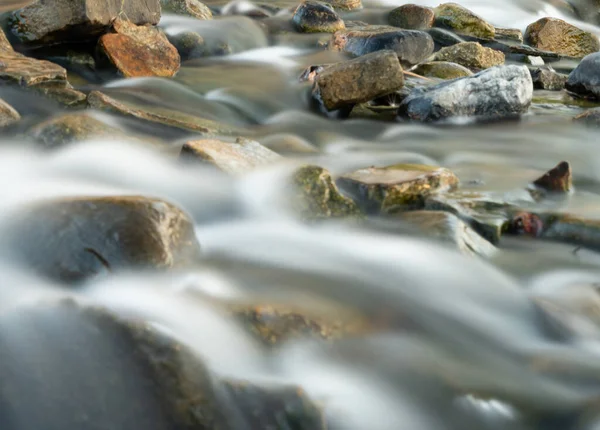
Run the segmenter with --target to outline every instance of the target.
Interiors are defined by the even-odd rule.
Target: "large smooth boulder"
[[[416,90],[403,101],[399,109],[399,114],[413,120],[429,122],[455,117],[473,117],[496,118],[518,115],[526,112],[531,104],[533,93],[533,85],[530,73],[526,66],[509,65],[496,67],[485,70],[472,76],[449,81],[423,90]]]

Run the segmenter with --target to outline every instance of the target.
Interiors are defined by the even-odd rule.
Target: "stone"
[[[580,29],[562,20],[555,18],[542,18],[526,27],[525,39],[526,43],[536,48],[553,52],[568,56],[581,58],[600,50],[600,42],[594,34]]]
[[[345,29],[344,21],[340,17],[329,4],[310,0],[306,0],[298,6],[293,16],[292,21],[298,31],[305,33],[334,33],[339,30]]]
[[[434,238],[443,242],[452,244],[462,253],[467,255],[488,257],[492,255],[496,252],[495,246],[474,231],[470,226],[455,215],[451,213],[440,211],[419,210],[415,211],[403,212],[395,215],[398,219],[415,227],[424,235]]]
[[[0,128],[6,127],[19,121],[21,118],[20,114],[9,104],[5,100],[0,99]]]
[[[191,160],[204,162],[214,166],[221,170],[231,174],[238,174],[245,173],[264,165],[280,161],[282,157],[264,146],[257,142],[240,138],[234,143],[225,142],[217,140],[197,140],[185,142],[181,150],[180,158],[187,161]]]
[[[541,67],[545,65],[544,59],[538,56],[526,56],[525,59],[525,63],[536,67]]]
[[[289,133],[276,133],[274,134],[270,134],[261,138],[261,143],[266,147],[280,154],[291,154],[295,155],[304,154],[311,154],[320,153],[317,147],[307,140],[297,135]]]
[[[201,133],[205,135],[239,135],[241,131],[234,127],[190,113],[178,111],[174,109],[151,105],[137,100],[123,97],[118,99],[119,95],[111,96],[96,90],[89,93],[87,100],[88,105],[92,108],[136,118],[140,120],[152,122],[167,126]]]
[[[421,76],[430,77],[447,80],[450,79],[454,79],[473,75],[473,73],[467,68],[459,64],[445,61],[435,61],[431,62],[423,63],[414,68],[413,72]]]
[[[392,50],[396,53],[403,67],[411,66],[419,63],[425,60],[433,53],[434,47],[434,42],[430,35],[426,32],[414,30],[401,30],[397,28],[388,26],[368,26],[342,30],[334,33],[328,45],[330,50],[348,53],[355,56],[362,56],[374,52],[382,50]]]
[[[433,166],[406,164],[399,164],[386,167],[372,167],[358,170],[340,177],[337,182],[340,189],[347,192],[358,201],[368,213],[392,213],[406,210],[423,208],[426,197],[432,194],[451,190],[457,187],[459,180],[455,174],[447,169]]]
[[[33,203],[19,208],[10,218],[2,237],[11,253],[11,258],[44,276],[66,282],[78,282],[101,273],[133,269],[144,269],[163,270],[192,264],[199,258],[200,248],[195,235],[193,221],[183,210],[172,204],[158,199],[136,196],[119,196],[115,197],[88,197],[66,198]]]
[[[571,72],[565,85],[566,89],[571,93],[586,98],[596,100],[600,100],[600,53],[595,53],[585,57],[575,69]]]
[[[505,28],[495,27],[495,38],[498,40],[512,41],[514,42],[523,43],[524,39],[523,38],[523,34],[520,29]]]
[[[436,53],[434,57],[435,61],[447,61],[456,63],[471,69],[485,69],[504,64],[505,60],[505,56],[502,52],[492,49],[483,46],[477,42],[463,42],[455,45],[443,48]]]
[[[547,192],[560,193],[568,193],[572,188],[572,174],[570,165],[567,161],[563,161],[540,177],[533,182],[532,184],[537,188]]]
[[[351,60],[339,63],[324,70],[316,77],[314,90],[315,94],[322,102],[326,109],[333,110],[346,106],[364,102],[396,91],[404,85],[404,79],[401,66],[396,55],[393,51],[386,50],[376,52]]]
[[[533,85],[530,73],[526,66],[509,65],[496,67],[485,70],[469,77],[461,78],[439,84],[420,91],[416,90],[403,101],[399,109],[399,115],[414,120],[428,122],[457,117],[503,118],[522,114],[527,111],[531,103],[533,95]]]
[[[49,148],[53,148],[61,146],[65,144],[96,138],[112,140],[127,140],[129,139],[122,131],[86,114],[66,114],[42,122],[31,128],[27,134],[43,146]]]
[[[63,41],[67,42],[93,39],[103,33],[119,18],[123,18],[136,25],[156,25],[160,21],[161,11],[159,0],[141,0],[137,1],[107,0],[102,1],[90,0],[55,0],[51,1],[37,1],[21,9],[15,11],[9,16],[8,25],[13,34],[23,43],[36,44],[50,44]]]
[[[290,181],[289,192],[290,200],[293,211],[299,215],[301,219],[310,221],[331,218],[362,218],[362,213],[355,202],[341,193],[333,179],[331,173],[327,170],[319,166],[307,165],[298,168],[293,174]]]
[[[146,77],[150,76],[171,77],[179,70],[180,58],[178,51],[168,40],[165,34],[156,28],[149,26],[137,26],[127,21],[117,20],[113,26],[114,33],[104,34],[99,40],[98,45],[100,49],[123,76],[128,77]]]
[[[166,35],[169,41],[177,50],[182,61],[186,61],[192,59],[205,57],[206,48],[204,39],[197,32],[191,31],[182,31],[182,32]]]
[[[298,78],[299,82],[310,82],[310,83],[314,82],[317,76],[324,70],[333,64],[327,64],[325,65],[312,65],[306,68],[301,74]]]
[[[495,36],[495,28],[484,20],[467,9],[455,3],[446,3],[440,5],[434,9],[435,15],[435,23],[437,26],[449,29],[460,35],[472,36],[484,39],[493,39]]]
[[[531,70],[531,74],[533,83],[535,89],[539,89],[553,91],[559,91],[565,88],[566,83],[569,75],[562,74],[556,72],[550,68],[536,68],[538,69]]]
[[[593,127],[600,127],[600,108],[592,108],[594,109],[589,109],[574,117],[573,120],[574,122]]]
[[[435,50],[438,50],[444,47],[451,46],[459,43],[466,42],[465,37],[460,36],[456,34],[449,30],[441,28],[434,27],[426,31],[433,39],[435,43]]]
[[[435,16],[434,10],[430,8],[412,4],[405,4],[390,11],[388,15],[388,23],[393,26],[405,29],[422,30],[428,29],[433,27]]]
[[[74,106],[84,104],[86,95],[78,91],[74,90],[67,80],[67,73],[64,68],[48,61],[30,58],[11,50],[0,50],[0,80],[7,84],[13,85],[40,93],[61,103],[68,106]]]
[[[210,8],[203,3],[197,0],[159,0],[163,10],[177,14],[190,16],[197,19],[204,20],[214,19]]]
[[[335,8],[339,10],[348,11],[362,9],[362,0],[326,0],[324,1],[330,4]]]
[[[0,27],[0,51],[13,51],[13,48],[6,35],[2,29]]]

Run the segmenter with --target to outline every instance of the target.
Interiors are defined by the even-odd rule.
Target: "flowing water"
[[[573,165],[575,192],[560,210],[600,218],[600,160],[597,131],[573,124],[571,118],[583,109],[560,94],[537,94],[530,112],[518,122],[442,127],[353,119],[331,119],[309,112],[306,87],[296,80],[306,66],[337,60],[337,54],[314,49],[316,36],[290,34],[269,40],[257,22],[237,15],[204,22],[166,14],[160,24],[169,33],[198,28],[208,41],[227,41],[231,55],[187,61],[174,79],[131,79],[100,83],[73,76],[71,81],[121,97],[137,97],[148,103],[195,113],[241,128],[246,135],[271,145],[293,142],[289,163],[233,178],[199,166],[182,166],[176,161],[179,148],[193,134],[96,113],[97,118],[140,138],[144,143],[99,140],[44,151],[19,134],[31,123],[57,114],[57,107],[32,95],[0,87],[0,96],[21,111],[32,112],[27,122],[12,129],[0,145],[0,212],[3,216],[20,205],[45,197],[80,195],[149,195],[176,203],[192,215],[204,256],[196,267],[163,275],[141,273],[101,276],[76,289],[38,278],[9,260],[0,261],[0,357],[12,369],[18,384],[0,394],[9,397],[11,406],[0,418],[0,429],[57,429],[58,416],[72,406],[68,393],[86,392],[80,404],[103,402],[94,428],[166,428],[149,404],[147,421],[124,427],[124,404],[145,395],[133,381],[119,392],[108,392],[103,374],[109,367],[135,380],[135,367],[119,357],[110,341],[98,343],[83,356],[70,356],[69,349],[87,333],[69,314],[43,314],[43,332],[26,311],[40,301],[69,297],[151,322],[199,352],[214,373],[243,379],[281,381],[300,385],[325,408],[332,427],[343,429],[594,429],[600,426],[600,318],[597,291],[600,255],[590,249],[573,252],[574,246],[523,239],[503,239],[496,254],[488,259],[469,257],[415,234],[385,232],[372,225],[362,226],[343,224],[306,225],[296,220],[282,199],[281,179],[299,163],[318,164],[338,173],[365,166],[412,162],[445,166],[456,173],[467,188],[506,193],[522,187],[564,158]],[[291,304],[326,314],[334,309],[354,312],[373,324],[383,324],[384,330],[335,342],[296,341],[268,351],[234,321],[213,309],[213,302],[233,299]],[[600,33],[600,28],[572,17],[562,2],[535,0],[461,0],[464,4],[495,25],[522,28],[542,16],[562,17]],[[347,16],[377,24],[397,0],[385,0]],[[548,322],[538,308],[540,303],[555,304],[566,329]],[[418,4],[435,5],[436,1],[417,0]]]

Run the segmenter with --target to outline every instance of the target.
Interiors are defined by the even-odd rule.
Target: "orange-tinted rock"
[[[124,77],[143,77],[148,76],[171,77],[179,70],[180,58],[178,51],[161,31],[152,26],[137,26],[129,22],[118,20],[113,27],[115,33],[106,34],[101,37],[99,41],[100,48]]]
[[[562,20],[554,18],[543,18],[527,26],[525,37],[526,43],[536,48],[574,57],[581,57],[600,51],[600,41],[595,35],[572,25]]]

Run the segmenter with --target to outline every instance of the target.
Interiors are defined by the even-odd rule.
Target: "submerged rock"
[[[449,79],[454,79],[474,75],[468,68],[456,63],[444,61],[434,61],[432,62],[422,63],[415,68],[413,72],[419,75],[427,77],[432,77],[446,80]]]
[[[583,124],[587,126],[596,127],[600,127],[600,108],[595,108],[593,109],[589,109],[580,114],[577,115],[573,118],[574,122]]]
[[[184,144],[181,150],[180,157],[183,160],[192,160],[205,162],[218,168],[228,173],[237,174],[244,173],[263,165],[279,161],[283,158],[269,149],[263,146],[259,142],[243,139],[238,139],[236,143],[232,143],[215,140],[201,140],[189,141]]]
[[[161,16],[161,9],[159,0],[145,0],[133,1],[111,0],[100,1],[92,0],[55,0],[51,1],[37,1],[12,13],[9,18],[9,27],[14,35],[23,43],[48,44],[62,41],[70,42],[75,40],[79,41],[96,37],[104,32],[119,18],[123,18],[136,25],[157,25]]]
[[[0,128],[5,127],[19,121],[21,118],[20,114],[10,105],[6,102],[0,98]]]
[[[556,72],[550,68],[538,68],[531,71],[532,80],[535,89],[540,89],[552,91],[559,91],[565,88],[568,77],[569,76]]]
[[[211,10],[203,3],[197,0],[159,0],[163,10],[177,14],[190,16],[197,19],[204,20],[214,19]]]
[[[450,29],[458,34],[463,35],[472,36],[485,39],[493,39],[495,36],[495,28],[484,20],[467,9],[455,3],[445,3],[435,8],[435,25]]]
[[[404,83],[402,68],[395,53],[391,51],[378,51],[358,58],[333,65],[322,71],[315,80],[315,93],[322,101],[326,109],[331,110],[350,105],[365,102],[396,91],[402,87]]]
[[[98,46],[122,75],[126,77],[145,77],[150,76],[171,77],[179,70],[180,58],[178,51],[161,31],[154,27],[148,26],[137,26],[127,21],[117,20],[113,25],[113,33],[103,35],[98,42]]]
[[[36,203],[23,208],[11,218],[2,237],[12,256],[43,276],[68,282],[77,282],[102,272],[138,268],[165,269],[193,264],[199,256],[199,248],[191,218],[178,207],[164,201],[152,198],[119,196],[115,197],[91,197],[67,198]]]
[[[399,109],[399,115],[418,121],[435,121],[453,117],[472,117],[499,118],[521,114],[526,112],[530,106],[533,94],[533,85],[529,71],[526,66],[517,66],[511,65],[491,68],[471,76],[450,81],[419,91],[415,91],[403,101]]]
[[[555,18],[541,18],[541,19],[529,25],[526,30],[525,37],[526,42],[533,47],[573,57],[582,57],[600,50],[600,42],[594,34],[580,29],[562,20]]]
[[[433,166],[406,164],[400,164],[381,168],[375,167],[361,169],[340,177],[337,182],[341,189],[346,191],[361,203],[369,213],[376,212],[391,213],[409,209],[415,209],[422,208],[426,197],[434,193],[451,190],[458,185],[459,179],[450,171],[444,168]]]
[[[205,40],[197,32],[191,31],[184,31],[179,33],[166,35],[169,41],[177,50],[182,61],[190,60],[191,59],[204,57],[206,52]]]
[[[505,56],[502,52],[489,48],[483,46],[476,42],[463,42],[455,45],[443,48],[436,53],[434,59],[437,61],[447,61],[459,64],[471,69],[485,69],[504,64],[505,60]]]
[[[454,244],[460,252],[468,255],[489,256],[495,253],[496,249],[492,244],[477,233],[470,226],[455,215],[449,212],[420,210],[405,212],[396,215],[399,219],[417,228],[425,235],[442,241]]]
[[[586,56],[574,70],[570,73],[565,86],[568,91],[579,96],[596,100],[600,99],[600,52]]]
[[[534,181],[532,184],[536,187],[544,191],[558,193],[568,193],[572,187],[572,174],[570,165],[567,161],[562,161],[556,166]]]
[[[393,26],[405,29],[424,30],[433,27],[435,16],[434,10],[430,8],[412,4],[405,4],[390,11],[388,15],[388,23]]]
[[[306,33],[334,33],[345,28],[344,22],[329,4],[324,3],[311,0],[306,0],[297,7],[292,20],[297,30]]]
[[[292,209],[303,219],[308,220],[316,220],[330,218],[362,218],[362,213],[355,202],[341,193],[333,179],[329,171],[319,166],[308,165],[299,168],[295,171],[290,181],[289,191],[290,201],[292,205]]]
[[[395,52],[403,66],[411,66],[419,63],[425,60],[433,53],[434,47],[434,42],[430,35],[426,32],[414,30],[401,30],[395,27],[383,26],[367,26],[365,27],[357,27],[336,32],[332,37],[329,43],[329,49],[344,52],[356,56],[360,56],[383,50],[391,50]]]
[[[505,28],[495,27],[495,38],[498,40],[515,41],[513,42],[523,43],[523,34],[520,29]]]

